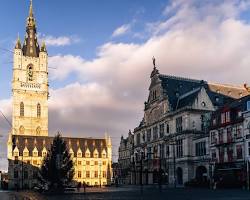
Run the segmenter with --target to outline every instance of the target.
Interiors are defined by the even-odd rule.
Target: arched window
[[[30,65],[28,65],[27,70],[27,75],[28,81],[32,81],[33,79],[33,67],[30,63]]]
[[[24,103],[22,101],[20,104],[20,116],[23,117],[24,115]]]
[[[39,102],[37,105],[37,117],[40,118],[41,116],[41,106]]]

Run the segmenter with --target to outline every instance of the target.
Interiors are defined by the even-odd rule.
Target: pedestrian
[[[86,193],[86,184],[87,183],[83,182],[84,194]]]
[[[77,191],[80,192],[81,183],[79,182],[77,185]]]

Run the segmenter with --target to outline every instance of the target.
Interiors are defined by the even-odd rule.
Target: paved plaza
[[[11,191],[4,191],[0,192],[0,199],[3,200],[70,200],[68,199],[77,200],[103,200],[138,200],[143,199],[147,200],[151,199],[156,200],[160,199],[169,200],[250,200],[250,192],[245,190],[235,189],[219,190],[199,189],[179,188],[175,189],[171,188],[163,188],[160,192],[158,187],[144,187],[142,192],[140,187],[135,186],[135,187],[104,188],[88,188],[85,194],[82,189],[79,193],[75,192],[74,194],[54,195],[42,195],[38,193],[26,191],[17,192]]]

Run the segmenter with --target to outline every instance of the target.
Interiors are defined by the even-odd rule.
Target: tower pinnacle
[[[32,0],[30,0],[29,15],[27,18],[26,29],[26,34],[23,46],[23,52],[24,56],[34,57],[38,57],[39,55],[40,50],[39,45],[37,39],[36,28],[36,24],[33,12],[33,4]]]
[[[21,49],[22,48],[21,45],[22,47],[21,43],[20,38],[18,33],[17,41],[16,42],[15,49]]]
[[[29,13],[29,17],[33,17],[33,4],[32,0],[30,0],[30,4]]]

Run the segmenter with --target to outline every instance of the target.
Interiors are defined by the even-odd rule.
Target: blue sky
[[[60,130],[65,136],[96,137],[103,137],[105,131],[112,135],[114,159],[117,159],[117,151],[121,134],[126,136],[129,129],[133,130],[139,123],[143,117],[143,103],[147,98],[152,68],[152,57],[155,56],[157,67],[161,73],[166,74],[206,80],[210,82],[228,83],[241,86],[245,83],[250,83],[249,73],[250,69],[250,0],[174,0],[168,1],[155,0],[34,0],[33,5],[40,40],[46,40],[49,57],[49,75],[50,87],[49,110],[49,134],[53,135]],[[23,41],[25,30],[25,23],[28,13],[29,1],[11,0],[1,0],[0,13],[0,48],[13,49],[18,32]],[[11,99],[12,53],[0,50],[0,108],[10,120],[11,118]],[[2,159],[6,156],[6,148],[5,143],[9,129],[7,123],[0,116],[0,132],[3,136],[0,145]],[[0,162],[0,169],[6,169],[6,162]]]
[[[77,38],[79,41],[71,45],[59,46],[56,47],[52,46],[48,48],[50,56],[58,54],[66,54],[79,55],[87,59],[93,59],[96,55],[96,48],[109,41],[122,42],[134,42],[139,43],[144,42],[146,38],[133,37],[132,34],[116,38],[111,37],[113,31],[119,26],[133,22],[133,31],[141,32],[145,25],[145,22],[155,21],[161,18],[160,14],[165,7],[167,1],[139,0],[121,0],[123,1],[111,0],[106,1],[100,0],[75,0],[71,1],[63,0],[34,0],[33,5],[39,33],[56,37],[64,36]],[[25,21],[28,13],[29,1],[11,0],[2,0],[0,10],[0,24],[4,27],[0,33],[0,47],[8,49],[13,49],[13,41],[15,41],[19,32],[21,40],[24,38],[25,28]],[[11,77],[11,68],[12,54],[0,50],[0,78],[1,82],[0,89],[2,98],[7,98],[10,94],[9,82]],[[52,82],[51,86],[57,87],[65,83]]]

